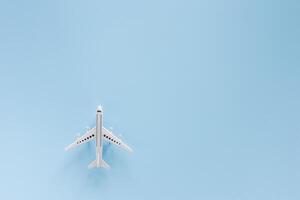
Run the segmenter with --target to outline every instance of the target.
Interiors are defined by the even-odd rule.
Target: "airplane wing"
[[[122,149],[123,149],[129,152],[132,152],[132,149],[127,145],[120,139],[117,137],[110,131],[103,127],[103,138],[107,141],[113,144],[114,144]]]
[[[80,145],[88,142],[96,138],[96,129],[95,127],[91,129],[90,129],[83,135],[76,139],[72,144],[68,145],[65,149],[67,151]]]

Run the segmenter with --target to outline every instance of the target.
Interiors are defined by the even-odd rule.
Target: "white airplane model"
[[[98,106],[96,112],[96,127],[93,128],[88,130],[85,134],[75,140],[72,144],[68,145],[65,149],[67,151],[80,145],[90,141],[94,139],[96,139],[96,160],[90,163],[88,167],[89,169],[97,167],[98,168],[102,167],[103,168],[109,169],[110,167],[102,158],[103,143],[103,139],[111,143],[116,145],[121,148],[129,152],[132,152],[132,149],[121,140],[115,136],[112,132],[103,127],[103,110],[101,106]]]

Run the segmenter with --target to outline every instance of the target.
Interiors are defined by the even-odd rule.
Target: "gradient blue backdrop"
[[[66,200],[89,199],[152,199],[258,200],[300,200],[300,105],[300,50],[299,1],[268,0],[241,1],[229,0],[198,1],[194,0],[180,1],[146,1],[52,0],[42,1],[0,0],[0,134],[1,138],[0,191],[1,199],[62,199]],[[99,170],[88,170],[87,166],[94,158],[94,144],[86,145],[70,152],[64,152],[64,147],[74,140],[77,132],[84,132],[86,126],[94,126],[95,110],[98,104],[103,104],[105,113],[105,126],[114,126],[114,131],[123,135],[123,139],[134,148],[132,155],[106,144],[104,158],[112,167],[111,171]]]

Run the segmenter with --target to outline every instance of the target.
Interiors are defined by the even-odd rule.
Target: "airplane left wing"
[[[103,138],[107,141],[125,150],[129,152],[132,152],[132,149],[120,139],[117,137],[110,131],[103,127]]]
[[[91,128],[93,129],[90,129],[83,135],[75,140],[72,144],[68,145],[65,149],[67,151],[80,145],[88,142],[96,138],[96,128]]]

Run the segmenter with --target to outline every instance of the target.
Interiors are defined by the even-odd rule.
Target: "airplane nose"
[[[102,106],[100,104],[97,108],[97,112],[102,112]]]

